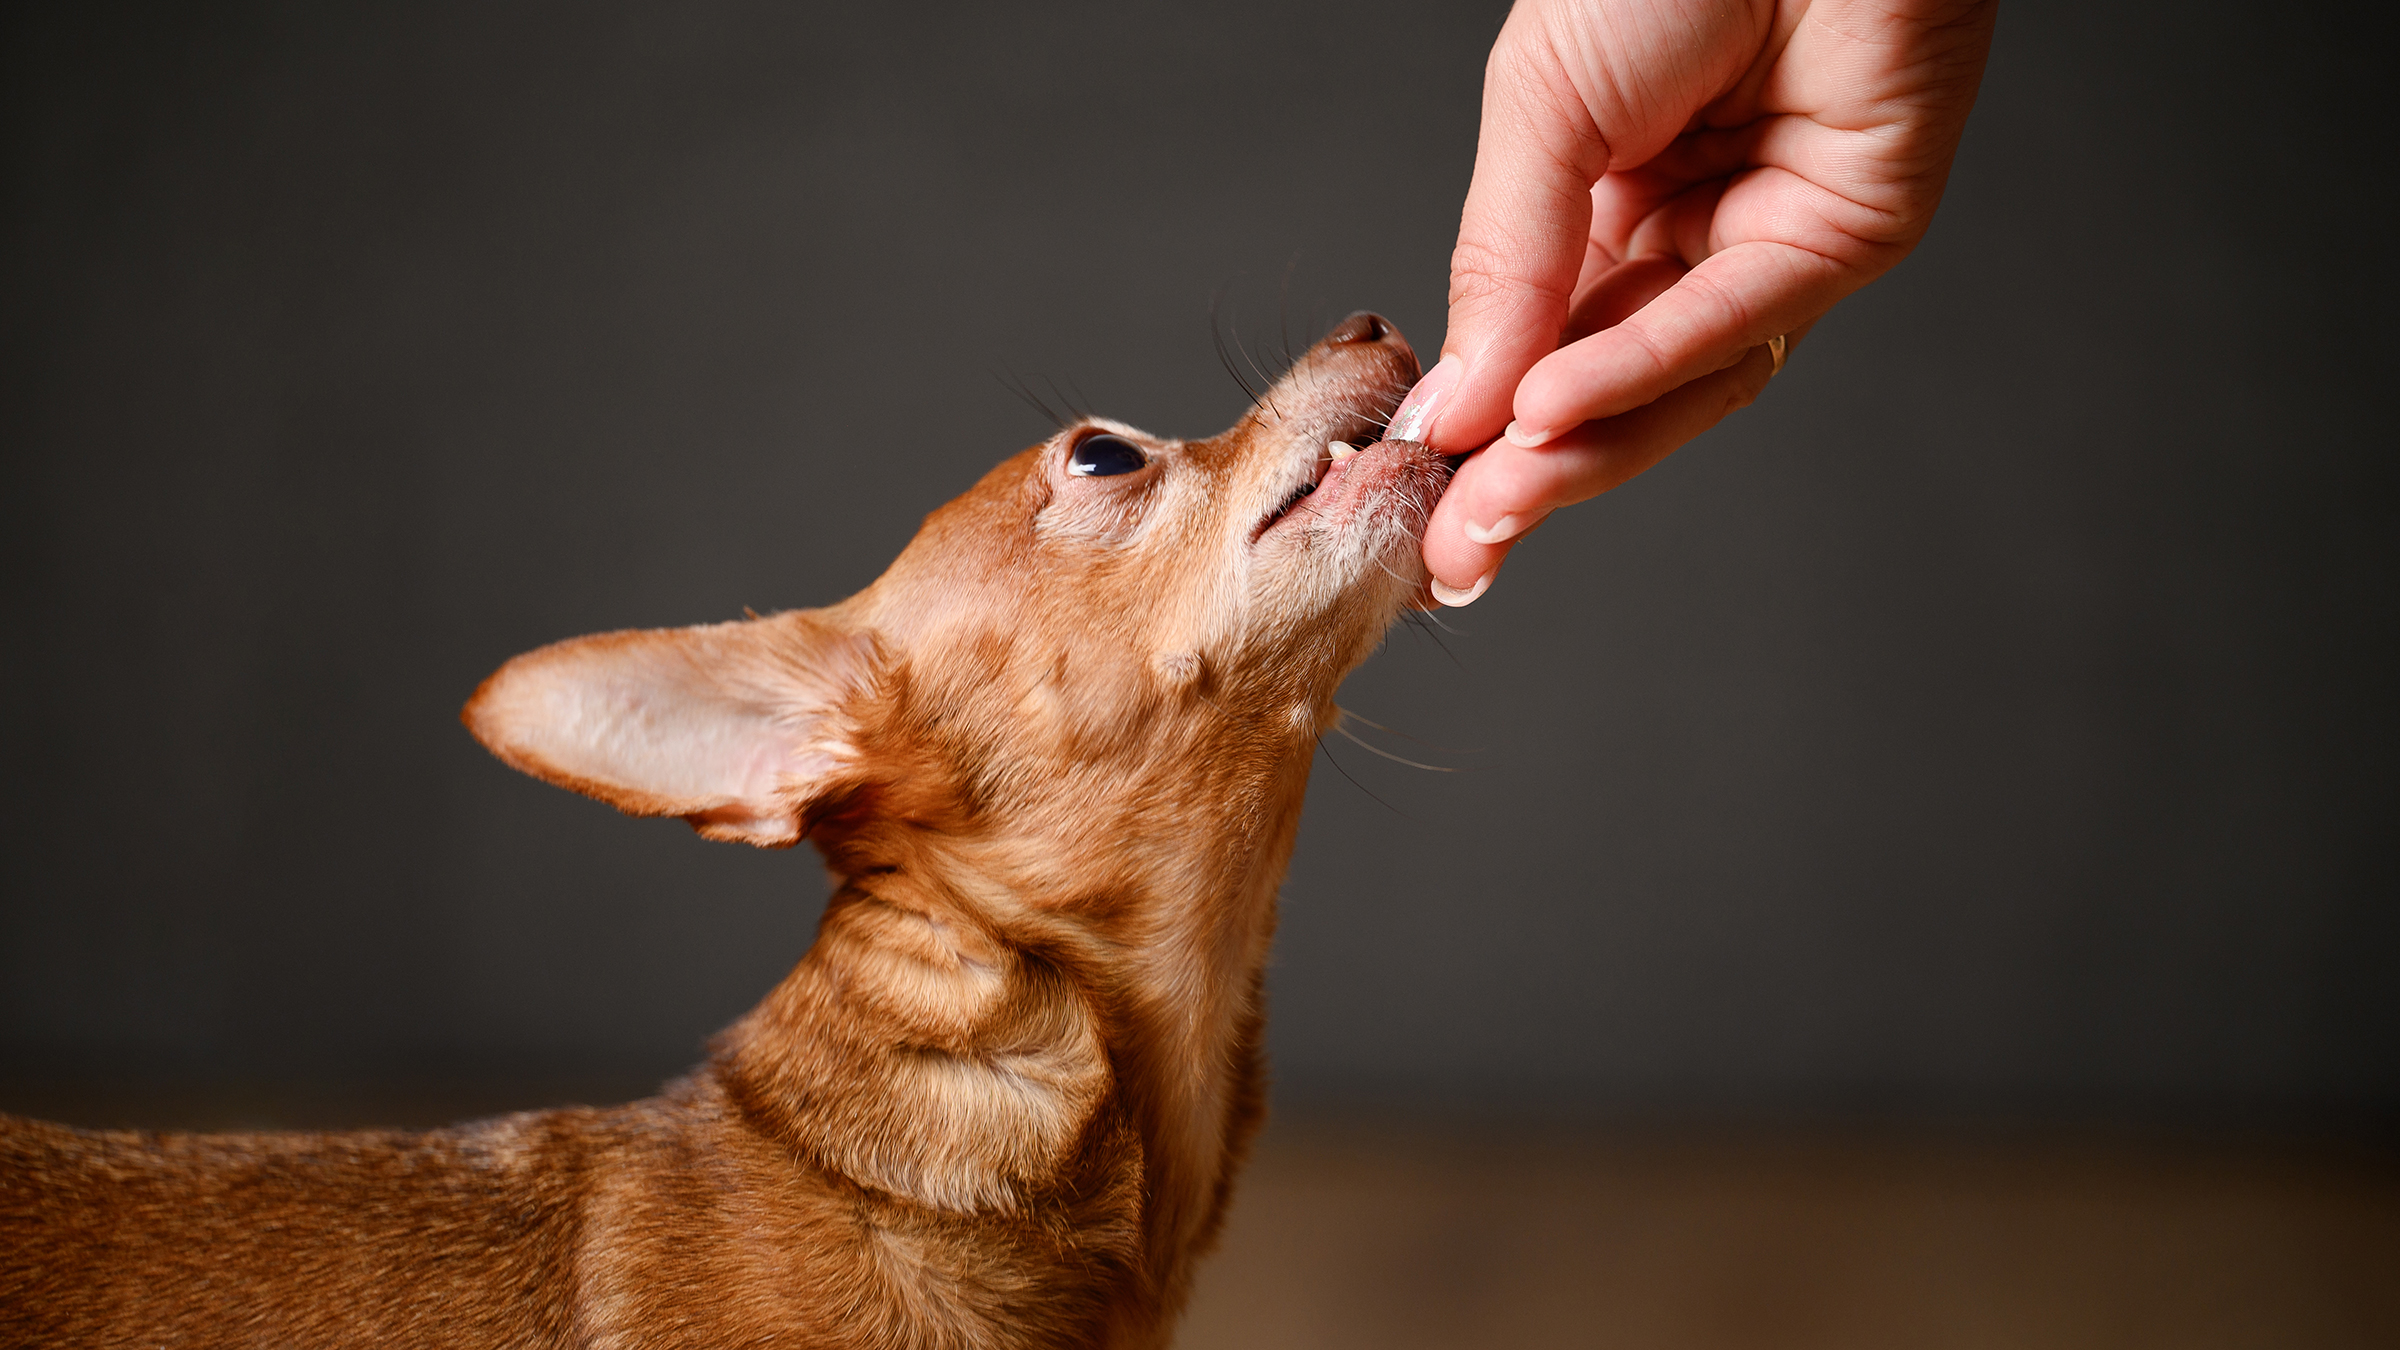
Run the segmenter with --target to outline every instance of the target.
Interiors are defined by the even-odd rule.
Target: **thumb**
[[[1607,169],[1610,151],[1581,95],[1563,72],[1529,5],[1516,6],[1487,63],[1477,158],[1451,263],[1448,323],[1441,360],[1394,416],[1391,435],[1455,452],[1478,449],[1496,438],[1508,421],[1516,384],[1535,363],[1556,348],[1587,252],[1592,210],[1591,187]]]

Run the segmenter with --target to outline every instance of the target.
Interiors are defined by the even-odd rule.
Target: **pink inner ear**
[[[759,711],[719,697],[680,654],[651,643],[628,642],[603,651],[561,653],[561,660],[528,660],[528,668],[503,672],[492,711],[507,746],[566,775],[673,801],[719,801],[764,793],[773,786],[776,758],[772,723]]]
[[[639,814],[707,815],[704,833],[788,843],[797,833],[783,789],[802,787],[832,766],[825,749],[810,744],[814,715],[830,692],[820,674],[795,661],[790,641],[806,630],[767,621],[677,630],[605,634],[554,645],[511,661],[470,701],[465,720],[479,738],[514,766]]]
[[[837,701],[867,678],[877,651],[874,639],[823,611],[795,611],[750,621],[675,629],[607,633],[555,644],[510,661],[478,690],[463,712],[467,727],[494,753],[516,768],[636,814],[683,816],[707,837],[780,847],[799,842],[803,802],[839,768],[840,747],[828,739],[826,718]]]

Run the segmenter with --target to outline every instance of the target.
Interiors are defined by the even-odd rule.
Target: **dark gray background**
[[[1374,306],[1432,352],[1496,4],[1281,3],[1213,6],[21,6],[7,19],[0,388],[7,637],[0,649],[0,1080],[93,1082],[666,1075],[805,948],[824,890],[811,857],[706,844],[508,773],[457,728],[457,705],[499,661],[558,636],[832,601],[870,580],[928,510],[1046,428],[994,375],[1057,381],[1097,408],[1171,434],[1215,431],[1245,402],[1212,355],[1209,309],[1254,349]],[[1344,694],[1349,707],[1445,748],[1391,747],[1469,770],[1426,775],[1332,743],[1354,782],[1320,764],[1273,975],[1281,1099],[1393,1109],[2388,1120],[2400,1096],[2392,814],[2395,445],[2382,409],[2395,365],[2382,45],[2342,15],[2151,4],[2010,6],[1948,201],[1918,255],[1824,323],[1763,400],[1629,488],[1554,520],[1440,642],[1404,629]]]

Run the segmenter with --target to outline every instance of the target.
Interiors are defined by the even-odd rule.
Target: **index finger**
[[[1849,264],[1792,245],[1755,239],[1709,256],[1629,319],[1537,359],[1514,391],[1512,440],[1529,445],[1541,443],[1585,421],[1626,413],[1739,359],[1744,352],[1807,324],[1867,279]]]

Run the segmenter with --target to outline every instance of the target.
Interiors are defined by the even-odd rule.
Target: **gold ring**
[[[1772,363],[1770,374],[1770,379],[1780,372],[1786,361],[1788,345],[1786,335],[1778,335],[1769,339],[1765,345],[1770,352]]]

